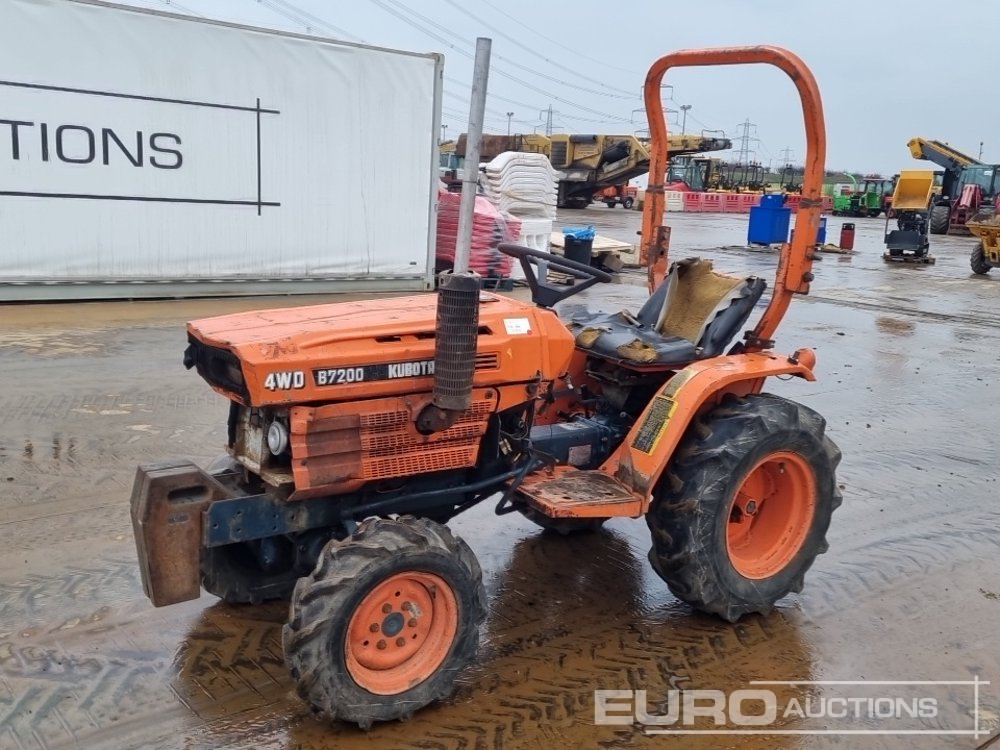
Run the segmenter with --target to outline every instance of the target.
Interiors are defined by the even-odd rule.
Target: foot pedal
[[[614,478],[601,471],[565,470],[555,476],[540,474],[525,480],[518,489],[517,495],[534,509],[552,518],[584,518],[637,517],[643,513],[643,499]]]

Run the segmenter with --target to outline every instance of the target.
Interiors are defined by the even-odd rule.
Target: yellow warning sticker
[[[673,399],[659,395],[654,398],[650,409],[642,423],[638,432],[632,443],[633,448],[648,454],[652,454],[656,448],[676,407],[676,403]]]

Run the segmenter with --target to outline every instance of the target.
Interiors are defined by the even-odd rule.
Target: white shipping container
[[[0,300],[335,290],[352,286],[372,290],[428,288],[432,282],[440,109],[443,58],[177,16],[87,0],[4,0],[0,39]]]

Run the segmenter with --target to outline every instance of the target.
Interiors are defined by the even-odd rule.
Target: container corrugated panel
[[[18,125],[15,149],[12,126],[0,127],[0,223],[4,227],[0,260],[0,298],[24,298],[25,287],[64,288],[72,298],[86,285],[103,287],[108,295],[153,296],[167,288],[240,288],[258,290],[296,280],[378,280],[382,288],[430,283],[436,193],[441,56],[413,54],[89,2],[58,0],[6,0],[0,27],[0,103],[6,116],[32,124]],[[392,117],[386,117],[385,102],[392,102]]]

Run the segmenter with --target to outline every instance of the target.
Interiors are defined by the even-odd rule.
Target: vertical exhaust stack
[[[444,276],[439,287],[436,318],[433,405],[437,411],[443,412],[433,431],[451,426],[461,414],[471,407],[473,382],[478,339],[480,279],[477,273],[467,272]]]
[[[418,416],[417,427],[420,432],[427,434],[447,429],[471,406],[476,353],[478,345],[480,277],[469,269],[469,262],[476,195],[478,191],[479,164],[491,48],[491,39],[480,37],[477,41],[458,232],[453,273],[442,276],[439,283],[435,337],[435,359],[433,401]]]

